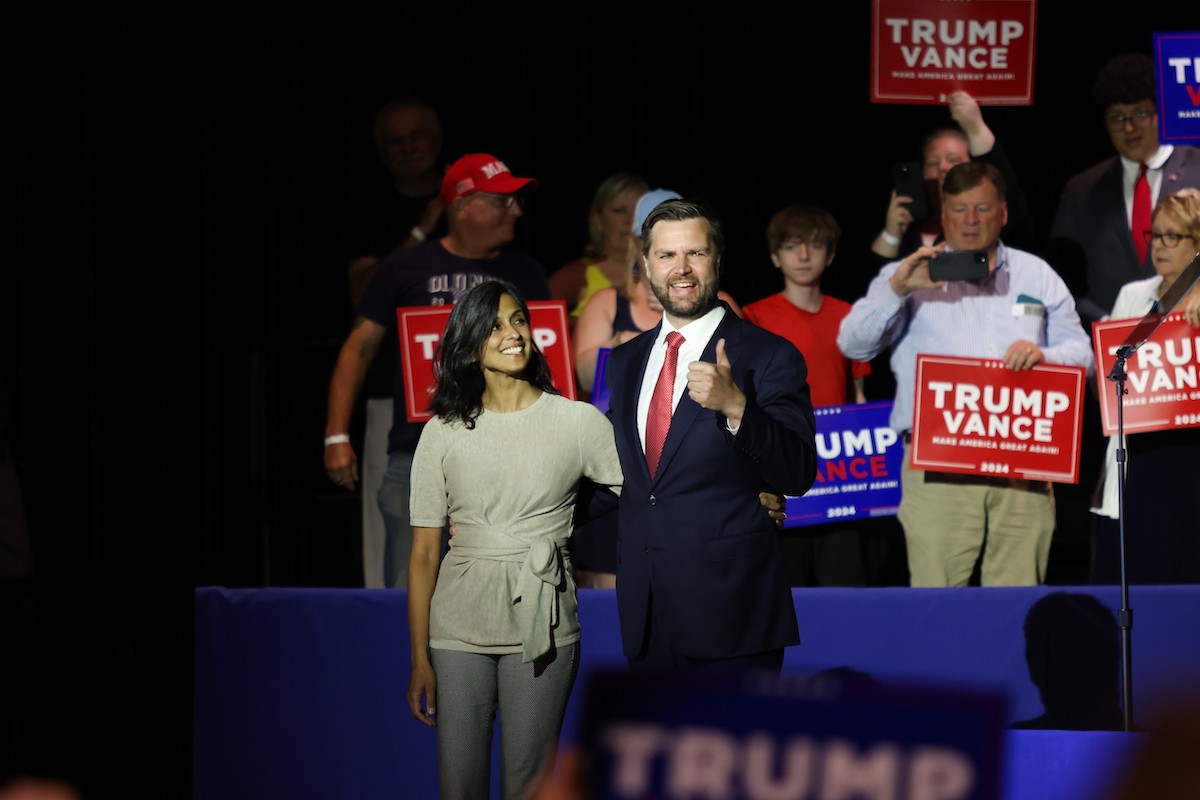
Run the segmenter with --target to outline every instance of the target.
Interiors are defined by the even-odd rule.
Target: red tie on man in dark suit
[[[685,339],[679,332],[672,331],[666,336],[667,348],[664,362],[656,383],[649,405],[646,426],[646,459],[651,479],[655,476],[670,424],[673,408],[673,398],[679,350]]]
[[[1146,234],[1151,228],[1151,205],[1150,190],[1147,177],[1147,164],[1143,161],[1140,165],[1139,173],[1134,189],[1132,211],[1131,233],[1140,264],[1144,263],[1148,245]]]
[[[777,529],[760,501],[765,489],[774,495],[802,495],[816,479],[815,425],[804,357],[790,342],[738,317],[718,296],[723,234],[705,202],[677,199],[660,202],[643,222],[646,276],[665,313],[661,325],[611,351],[606,378],[610,392],[609,415],[625,481],[617,501],[618,526],[617,603],[623,651],[632,670],[782,669],[785,649],[800,643],[794,603],[780,551]],[[666,335],[688,326],[686,356],[669,344],[661,371],[649,366]],[[679,357],[686,358],[688,391],[679,396]]]

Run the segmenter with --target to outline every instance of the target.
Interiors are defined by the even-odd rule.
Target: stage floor
[[[405,591],[325,589],[232,589],[205,587],[196,589],[195,800],[265,800],[275,798],[437,797],[435,732],[410,718],[405,697],[410,668]],[[805,675],[848,666],[879,681],[991,690],[1005,696],[1007,726],[1025,723],[1051,730],[1010,730],[1003,736],[1003,785],[998,796],[1011,800],[1086,800],[1096,798],[1136,753],[1143,734],[1121,730],[1120,636],[1115,621],[1120,598],[1116,587],[973,588],[959,589],[793,589],[803,643],[787,652],[785,672]],[[1195,689],[1200,662],[1200,587],[1134,587],[1130,591],[1134,725]],[[563,734],[565,745],[579,740],[583,687],[592,671],[623,668],[612,590],[581,590],[580,610],[583,641],[579,681],[569,706]],[[1101,720],[1114,730],[1069,731],[1060,729]]]

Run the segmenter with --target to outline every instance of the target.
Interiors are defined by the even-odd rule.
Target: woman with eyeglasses
[[[1123,512],[1119,505],[1116,436],[1110,437],[1097,505],[1092,508],[1094,522],[1091,579],[1094,584],[1118,583],[1121,563],[1120,522],[1124,518],[1126,575],[1129,583],[1163,584],[1200,582],[1200,427],[1184,427],[1127,435]],[[1160,199],[1151,216],[1151,229],[1145,232],[1156,276],[1124,285],[1115,300],[1111,320],[1136,319],[1146,315],[1200,253],[1200,191],[1187,187]],[[1193,326],[1200,328],[1200,283],[1173,308]],[[1195,350],[1200,334],[1197,330],[1189,363],[1196,369],[1200,359]],[[1137,369],[1137,354],[1128,363],[1129,370]]]

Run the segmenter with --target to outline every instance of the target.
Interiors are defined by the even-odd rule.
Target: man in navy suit
[[[1098,73],[1091,92],[1091,105],[1101,113],[1116,154],[1069,179],[1061,196],[1045,254],[1076,295],[1078,309],[1085,326],[1108,316],[1122,285],[1155,275],[1147,247],[1141,259],[1138,253],[1132,229],[1133,196],[1141,165],[1146,163],[1150,210],[1158,200],[1187,186],[1200,187],[1200,150],[1193,147],[1165,145],[1160,142],[1154,60],[1144,53],[1125,53],[1109,60]]]
[[[674,198],[661,203],[647,216],[642,229],[644,270],[653,291],[665,310],[660,325],[612,351],[609,361],[610,414],[625,478],[619,502],[618,606],[624,652],[632,669],[684,671],[696,668],[781,669],[785,647],[800,643],[797,622],[774,523],[757,496],[764,489],[791,496],[804,495],[816,478],[815,428],[804,357],[790,342],[742,320],[717,298],[723,246],[721,223],[700,203]],[[665,438],[655,467],[648,463],[647,433],[655,439],[654,396],[661,372],[675,384],[665,403]],[[661,368],[669,359],[668,335],[682,334],[675,370]]]

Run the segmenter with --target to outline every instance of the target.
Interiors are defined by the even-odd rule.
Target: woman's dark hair
[[[472,288],[454,305],[435,355],[434,366],[436,385],[430,408],[435,415],[448,422],[461,421],[469,428],[474,428],[475,420],[482,411],[482,397],[486,384],[479,361],[482,348],[492,333],[501,296],[507,294],[514,298],[527,320],[530,316],[527,303],[511,283],[497,279],[490,279]],[[532,338],[528,343],[530,358],[523,376],[535,387],[549,393],[560,394],[551,381],[549,363]]]

